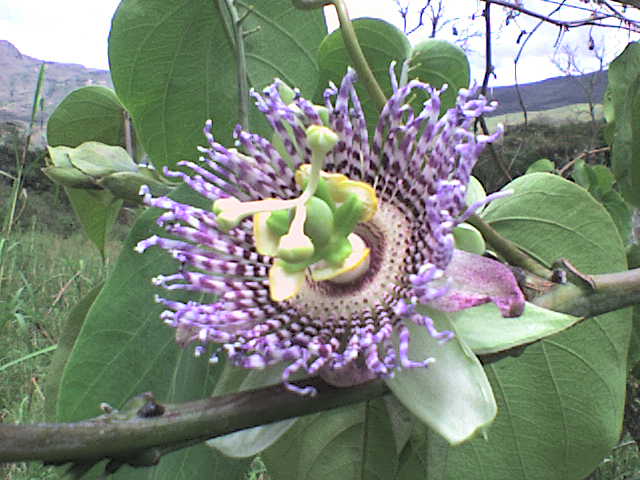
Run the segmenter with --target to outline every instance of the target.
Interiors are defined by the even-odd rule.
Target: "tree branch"
[[[36,460],[54,464],[73,463],[94,463],[103,459],[110,459],[137,466],[156,464],[164,453],[212,438],[248,428],[352,404],[379,397],[389,392],[385,383],[379,380],[349,388],[332,387],[318,378],[301,380],[300,385],[316,387],[318,393],[313,397],[304,397],[293,393],[280,385],[174,405],[157,405],[151,394],[146,394],[146,402],[137,410],[121,412],[116,411],[89,420],[71,423],[23,425],[0,424],[0,462],[10,462]],[[151,407],[157,415],[148,416]]]
[[[621,28],[621,24],[616,24],[602,23],[603,20],[614,19],[624,23],[629,28],[638,29],[638,22],[621,14],[606,1],[599,2],[599,5],[607,6],[612,13],[597,13],[597,10],[591,8],[591,14],[586,18],[575,20],[561,20],[553,18],[551,15],[541,13],[537,11],[525,8],[521,2],[515,2],[504,0],[481,0],[486,2],[490,2],[508,9],[543,21],[566,29],[589,25],[612,28]],[[638,0],[614,0],[618,3],[638,8]],[[547,3],[558,3],[550,1]]]
[[[494,67],[492,62],[491,23],[491,16],[490,12],[492,1],[487,0],[484,12],[485,24],[485,70],[481,90],[482,95],[487,97],[487,93],[489,80],[494,71]],[[489,152],[495,164],[496,163],[507,181],[511,181],[512,177],[503,161],[502,157],[498,154],[494,145],[491,142],[488,146]],[[482,114],[478,119],[482,132],[486,135],[490,135],[485,118]]]

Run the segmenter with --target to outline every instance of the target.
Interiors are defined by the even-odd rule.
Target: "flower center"
[[[213,206],[219,228],[225,231],[235,227],[246,217],[253,216],[254,239],[256,250],[261,254],[274,257],[274,262],[269,271],[269,283],[271,300],[282,301],[294,297],[304,287],[307,274],[315,282],[331,281],[337,283],[349,283],[364,275],[370,268],[370,249],[367,244],[355,231],[360,223],[372,220],[378,208],[378,200],[374,189],[366,183],[352,180],[342,174],[328,173],[321,171],[326,156],[338,142],[338,136],[327,127],[315,125],[307,129],[307,141],[312,153],[311,163],[300,166],[295,176],[296,183],[304,190],[299,197],[288,200],[276,199],[242,202],[235,198],[218,199]]]
[[[292,306],[302,314],[312,318],[359,319],[366,324],[366,311],[375,315],[377,305],[391,303],[393,299],[402,294],[400,290],[405,283],[406,269],[405,261],[411,237],[411,225],[402,212],[389,201],[381,204],[373,218],[357,226],[355,231],[370,250],[369,263],[366,272],[345,282],[334,279],[317,282],[308,273],[305,279],[306,285],[290,301]]]

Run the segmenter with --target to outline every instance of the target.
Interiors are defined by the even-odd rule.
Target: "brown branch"
[[[252,427],[357,403],[382,396],[389,392],[384,381],[378,380],[348,388],[334,387],[317,378],[301,380],[300,385],[316,387],[318,393],[313,397],[301,396],[288,391],[281,385],[172,405],[158,405],[151,394],[144,394],[145,403],[137,410],[122,412],[115,411],[92,419],[73,423],[22,425],[0,424],[0,462],[10,462],[36,460],[52,464],[93,464],[103,459],[122,464],[149,466],[156,464],[164,454],[217,436]]]
[[[486,6],[484,11],[485,23],[485,71],[481,91],[482,95],[486,97],[489,79],[494,70],[492,62],[491,26],[490,7],[491,9],[491,0],[486,2]],[[511,181],[512,177],[502,158],[497,152],[493,144],[491,142],[488,146],[489,152],[494,162],[502,172],[506,180]],[[485,135],[490,135],[484,116],[480,116],[478,119],[481,129]]]
[[[624,16],[620,16],[615,13],[607,14],[597,14],[594,9],[591,15],[587,18],[576,20],[561,20],[553,18],[548,14],[544,14],[524,7],[523,5],[504,0],[481,0],[499,5],[515,12],[517,12],[566,29],[589,25],[611,28],[621,28],[621,24],[614,24],[602,23],[603,20],[612,19],[616,19],[626,24],[629,28],[633,27],[638,30],[638,23],[635,21]],[[611,12],[617,12],[614,8]],[[601,2],[604,4],[608,2]]]

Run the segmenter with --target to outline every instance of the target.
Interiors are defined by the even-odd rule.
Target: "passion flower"
[[[430,317],[417,307],[425,303],[450,312],[494,300],[504,315],[520,315],[525,302],[509,270],[498,262],[454,249],[454,229],[485,201],[468,207],[466,197],[472,167],[485,146],[500,135],[500,129],[492,136],[475,136],[470,129],[475,118],[495,108],[474,90],[460,90],[456,105],[440,118],[440,92],[417,80],[398,86],[381,112],[373,137],[369,137],[363,111],[354,87],[356,73],[349,70],[338,89],[332,85],[325,93],[326,110],[313,105],[297,92],[289,105],[281,96],[279,80],[254,97],[273,128],[278,142],[236,128],[237,149],[229,149],[214,140],[211,121],[204,127],[208,144],[198,162],[180,162],[194,173],[165,172],[179,178],[213,202],[211,212],[143,191],[145,204],[167,210],[157,221],[177,240],[155,236],[138,243],[139,252],[156,245],[168,251],[183,265],[177,273],[156,277],[153,282],[169,290],[182,289],[214,293],[218,300],[210,304],[157,298],[167,308],[161,317],[178,331],[181,345],[194,342],[201,353],[207,343],[221,344],[232,363],[247,368],[260,368],[286,361],[282,379],[289,390],[311,395],[314,390],[289,384],[290,376],[302,369],[310,374],[320,373],[333,382],[346,385],[379,376],[391,376],[399,368],[425,367],[433,361],[428,351],[417,362],[408,358],[409,321],[422,326],[433,336],[446,342],[454,333],[436,330]],[[417,114],[406,100],[419,90],[430,96]]]

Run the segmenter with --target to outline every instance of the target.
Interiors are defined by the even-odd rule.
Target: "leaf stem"
[[[466,221],[480,231],[485,239],[499,255],[500,255],[511,265],[520,267],[543,278],[548,279],[552,278],[552,271],[532,258],[521,250],[516,244],[501,235],[485,221],[477,215],[474,214]]]
[[[358,41],[353,25],[349,17],[346,5],[344,0],[334,0],[330,3],[334,4],[339,21],[344,42],[359,78],[366,87],[368,92],[380,110],[385,106],[387,99],[375,77],[366,59]]]
[[[235,49],[238,87],[238,121],[245,130],[249,130],[249,92],[248,73],[246,61],[246,56],[242,23],[246,19],[246,14],[241,18],[238,13],[235,3],[236,0],[223,0],[231,20],[231,29],[230,33],[233,37],[233,41]]]

